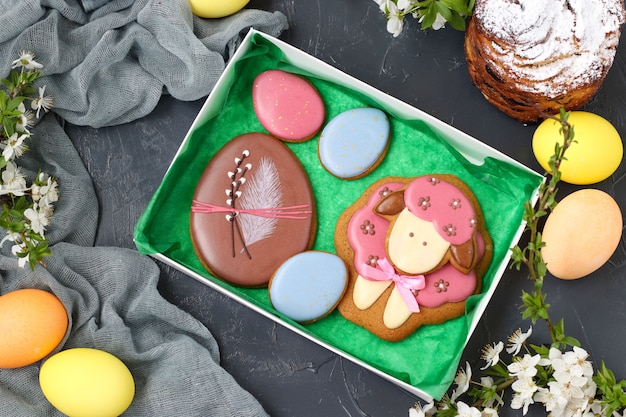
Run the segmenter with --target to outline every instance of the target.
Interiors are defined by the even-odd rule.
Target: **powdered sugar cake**
[[[465,49],[469,73],[473,82],[489,102],[508,115],[523,122],[535,122],[547,114],[556,114],[562,106],[568,110],[575,110],[588,102],[595,94],[612,66],[625,16],[623,0],[477,0],[466,32]]]

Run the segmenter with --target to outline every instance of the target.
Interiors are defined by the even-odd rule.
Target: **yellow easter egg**
[[[219,18],[231,15],[242,9],[250,0],[189,0],[192,13],[198,17],[207,18]]]
[[[116,417],[123,413],[130,405],[134,397],[135,391],[134,380],[131,373],[124,363],[112,354],[101,350],[88,348],[74,348],[59,352],[45,361],[40,370],[39,381],[43,393],[50,403],[63,413],[71,417]]]
[[[562,180],[571,184],[582,185],[594,184],[607,178],[614,173],[619,166],[623,156],[623,145],[619,134],[613,125],[602,117],[592,113],[580,111],[575,111],[570,114],[568,121],[574,128],[574,141],[565,154],[566,159],[562,163],[560,168]],[[563,136],[559,131],[561,126],[560,122],[550,119],[545,119],[537,128],[534,133],[532,143],[533,152],[538,162],[547,173],[551,171],[548,164],[550,157],[554,154],[556,142],[563,144]]]
[[[620,241],[622,233],[622,216],[619,206],[609,194],[597,189],[584,189],[575,192],[562,199],[548,217],[544,226],[542,234],[542,239],[546,246],[541,249],[542,256],[549,272],[556,277],[569,280],[583,277],[590,274],[598,269],[607,262],[615,251]]]
[[[53,294],[43,290],[26,288],[10,292],[0,296],[0,368],[16,368],[29,365],[40,360],[52,352],[62,341],[65,336],[68,326],[68,316],[62,302]]]

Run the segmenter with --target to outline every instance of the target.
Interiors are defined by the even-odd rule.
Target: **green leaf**
[[[460,16],[466,16],[470,15],[471,11],[468,4],[466,0],[440,0],[446,7],[455,12]]]
[[[537,275],[541,277],[545,277],[548,272],[548,267],[545,262],[544,263],[542,259],[541,262],[535,262],[536,265],[535,266],[537,269]]]
[[[7,104],[7,99],[8,99],[7,95],[4,90],[0,90],[0,111],[3,112],[6,110]]]
[[[18,96],[9,100],[7,104],[7,109],[8,111],[15,110],[25,99],[26,98],[22,96]],[[22,112],[14,112],[15,116],[19,115]]]
[[[435,7],[432,3],[426,10],[423,15],[424,17],[421,23],[422,30],[423,29],[427,29],[432,28],[432,26],[435,21],[437,16],[437,12]]]
[[[436,415],[438,416],[436,417],[456,417],[458,414],[457,408],[456,408],[455,404],[450,404],[449,408],[441,409],[438,410]]]
[[[575,338],[568,336],[567,336],[563,338],[562,343],[565,345],[569,346],[573,346],[580,347],[581,345],[581,343]]]
[[[548,357],[550,348],[548,347],[550,346],[542,345],[538,345],[530,344],[531,347],[535,352],[543,357]]]
[[[512,262],[511,267],[514,267],[519,271],[526,260],[525,257],[525,252],[518,246],[516,246],[510,249],[512,253],[511,256]]]
[[[452,16],[452,12],[449,7],[448,7],[440,0],[436,0],[434,3],[438,13],[442,16],[448,21],[450,20]]]
[[[13,119],[8,117],[4,117],[3,116],[2,121],[3,128],[7,136],[8,137],[9,137],[15,133],[16,123],[17,122]]]
[[[10,80],[6,79],[0,79],[0,83],[8,90],[10,91],[14,89],[15,88],[13,84]]]
[[[461,31],[465,31],[466,29],[466,23],[465,18],[464,18],[455,11],[453,11],[451,17],[448,21],[452,27],[456,30]]]
[[[545,303],[545,296],[535,293],[531,294],[524,291],[522,291],[522,297],[521,297],[523,304],[522,308],[523,310],[522,317],[526,319],[530,318],[534,324],[539,319],[548,319],[548,311],[549,305]]]

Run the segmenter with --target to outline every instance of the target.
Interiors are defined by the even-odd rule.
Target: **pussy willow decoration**
[[[34,52],[22,51],[18,59],[12,62],[12,68],[7,78],[0,80],[3,88],[0,89],[0,148],[2,152],[0,156],[0,226],[5,232],[0,245],[10,242],[12,246],[11,251],[17,258],[19,266],[23,267],[28,263],[33,270],[39,264],[45,265],[43,259],[51,254],[45,234],[46,228],[50,223],[54,209],[54,204],[58,199],[58,181],[41,170],[29,185],[25,175],[17,164],[17,160],[28,150],[28,144],[32,135],[30,130],[36,121],[52,108],[53,98],[45,93],[45,86],[34,89],[33,84],[40,74],[43,65],[35,61]]]

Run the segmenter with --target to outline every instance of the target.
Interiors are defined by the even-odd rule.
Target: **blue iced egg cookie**
[[[375,108],[358,108],[343,112],[334,117],[323,129],[319,142],[319,154],[320,160],[325,169],[333,175],[342,179],[354,179],[359,178],[367,174],[381,162],[387,150],[390,136],[390,124],[389,120],[384,112]]]
[[[306,251],[293,256],[285,261],[275,272],[269,284],[269,297],[274,308],[279,312],[297,322],[304,323],[315,321],[325,316],[335,308],[345,291],[347,283],[347,269],[343,260],[334,254],[321,251]]]

